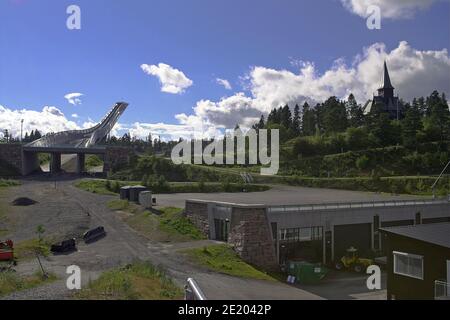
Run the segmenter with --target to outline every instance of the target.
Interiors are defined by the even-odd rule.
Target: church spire
[[[384,72],[382,88],[385,89],[394,89],[394,87],[392,86],[386,61],[384,63]]]

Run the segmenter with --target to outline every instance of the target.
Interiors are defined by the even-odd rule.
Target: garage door
[[[371,224],[369,223],[367,224],[362,224],[340,225],[334,226],[334,240],[335,256],[335,260],[345,255],[347,249],[353,246],[359,250],[361,258],[371,252]]]

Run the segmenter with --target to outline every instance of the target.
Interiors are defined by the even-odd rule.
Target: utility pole
[[[21,136],[20,141],[22,144],[23,138],[23,125],[24,119],[21,119]]]

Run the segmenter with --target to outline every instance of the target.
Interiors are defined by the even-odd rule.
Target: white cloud
[[[70,116],[73,118],[79,118],[78,114],[75,113]]]
[[[62,131],[79,129],[78,125],[74,122],[67,119],[63,113],[58,108],[51,106],[46,106],[40,111],[28,110],[24,109],[20,110],[13,110],[0,105],[0,128],[2,132],[6,128],[15,137],[20,137],[20,121],[24,119],[23,126],[24,132],[30,132],[37,129],[43,134]]]
[[[447,0],[341,0],[341,1],[345,8],[354,13],[362,17],[367,17],[367,10],[369,6],[374,5],[378,6],[381,10],[381,14],[383,18],[399,19],[400,18],[409,18],[413,17],[416,12],[422,10],[429,8],[432,4],[441,1],[449,1]]]
[[[355,56],[350,64],[346,64],[343,59],[337,59],[330,68],[321,74],[317,70],[313,62],[303,62],[299,64],[299,72],[294,72],[287,70],[278,70],[260,66],[253,67],[245,78],[245,88],[250,91],[250,95],[238,93],[216,102],[208,100],[201,100],[194,106],[192,115],[180,114],[176,115],[176,119],[183,125],[187,125],[198,128],[202,126],[206,132],[214,132],[218,128],[233,128],[237,122],[246,127],[256,122],[262,113],[266,114],[274,108],[288,104],[292,107],[296,104],[302,105],[306,101],[311,103],[322,102],[331,96],[336,96],[341,99],[347,98],[350,93],[354,94],[360,104],[364,104],[373,94],[380,85],[384,60],[388,62],[392,82],[401,98],[410,101],[415,97],[428,96],[434,89],[450,95],[450,59],[446,49],[438,51],[422,51],[414,49],[406,42],[401,42],[398,47],[389,52],[384,44],[378,43],[363,49],[362,53]]]
[[[435,89],[450,96],[450,59],[447,49],[435,51],[414,49],[406,42],[400,42],[397,48],[389,51],[384,44],[377,43],[365,48],[348,63],[341,59],[336,60],[329,69],[319,73],[313,62],[299,62],[295,65],[297,71],[273,69],[261,66],[253,67],[244,78],[244,87],[249,93],[239,92],[216,101],[205,99],[198,101],[190,114],[183,113],[175,115],[178,124],[150,123],[117,124],[111,134],[119,136],[128,131],[133,136],[144,138],[150,133],[155,137],[159,135],[165,140],[175,140],[181,137],[185,139],[220,136],[225,129],[232,129],[238,123],[243,127],[248,127],[257,122],[262,113],[266,114],[274,108],[287,104],[292,107],[296,104],[302,105],[306,100],[311,103],[322,102],[332,95],[342,99],[353,93],[360,104],[364,104],[373,94],[380,85],[383,68],[383,61],[387,61],[393,85],[400,97],[409,102],[415,97],[427,96]],[[65,118],[63,113],[57,107],[46,107],[40,112],[28,110],[12,110],[0,106],[0,129],[10,129],[15,134],[20,133],[20,119],[25,118],[24,126],[27,131],[38,128],[44,132],[70,130],[80,128],[76,123]],[[90,119],[80,127],[85,128],[93,126],[95,122]]]
[[[66,94],[64,97],[68,102],[69,103],[73,105],[80,105],[82,102],[80,98],[84,95],[81,93],[68,93],[70,94]]]
[[[162,85],[161,90],[163,92],[174,94],[179,94],[184,93],[186,89],[193,85],[193,81],[186,77],[186,76],[183,72],[168,65],[160,62],[157,66],[155,65],[142,64],[141,68],[146,74],[157,77]]]
[[[229,81],[225,79],[217,78],[216,81],[219,85],[223,86],[224,88],[228,90],[232,90],[232,87]]]

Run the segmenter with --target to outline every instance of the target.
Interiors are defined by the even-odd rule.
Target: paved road
[[[34,230],[38,224],[42,224],[49,234],[67,235],[79,237],[86,229],[101,225],[107,230],[107,237],[91,245],[80,244],[78,252],[68,255],[50,257],[48,261],[44,261],[44,266],[62,279],[66,278],[65,267],[75,264],[81,267],[83,284],[98,277],[103,271],[132,262],[137,259],[149,260],[156,265],[162,265],[180,286],[184,285],[185,281],[189,276],[195,278],[208,298],[215,299],[320,299],[320,297],[300,289],[280,283],[243,279],[207,271],[186,261],[185,257],[177,251],[182,245],[171,245],[151,242],[133,230],[105,205],[112,197],[93,194],[74,188],[71,181],[58,182],[55,189],[54,183],[37,181],[25,181],[23,186],[11,188],[5,200],[9,202],[19,195],[24,195],[39,201],[35,206],[24,208],[10,208],[17,219],[15,231],[10,235],[14,241],[36,237]],[[60,280],[46,286],[16,293],[6,298],[17,299],[70,299],[71,293],[64,288],[65,280]],[[38,267],[35,261],[19,264],[18,273],[33,273]]]
[[[280,185],[272,185],[272,189],[263,192],[241,193],[222,193],[200,194],[193,193],[160,195],[156,195],[158,205],[163,206],[185,207],[185,200],[192,199],[206,200],[246,204],[286,205],[287,205],[347,202],[382,201],[395,200],[414,199],[419,197],[417,196],[399,195],[397,196],[372,192],[365,192],[329,189],[310,188]]]
[[[382,270],[381,279],[381,290],[370,291],[367,287],[366,283],[369,275],[363,274],[358,274],[351,272],[330,270],[329,274],[322,281],[317,284],[307,285],[298,285],[298,287],[330,300],[350,300],[354,299],[373,300],[386,300],[386,273]]]

